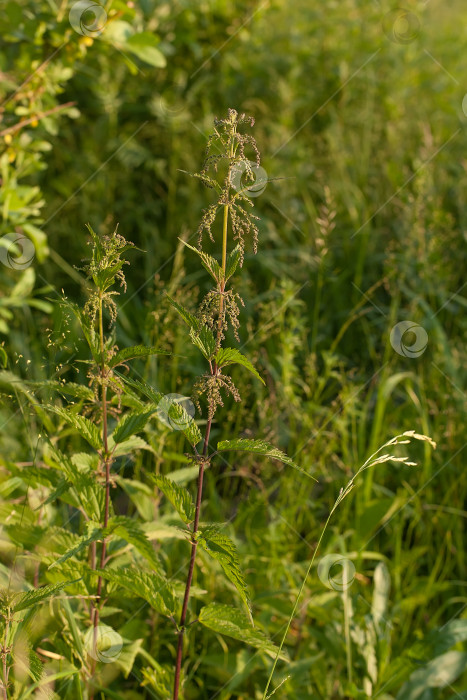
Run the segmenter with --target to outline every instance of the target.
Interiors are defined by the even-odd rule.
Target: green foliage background
[[[22,271],[0,266],[0,330],[5,356],[1,380],[1,522],[6,525],[38,524],[36,507],[49,495],[43,488],[29,486],[27,467],[42,459],[42,427],[20,380],[65,379],[84,383],[85,348],[75,326],[56,303],[62,290],[80,306],[84,303],[83,277],[77,268],[87,254],[85,223],[104,234],[116,228],[139,248],[127,270],[128,291],[119,301],[118,345],[156,345],[176,354],[170,361],[153,356],[135,367],[159,392],[190,394],[193,379],[204,370],[195,350],[187,347],[182,325],[164,298],[166,291],[190,309],[207,280],[177,238],[194,242],[197,225],[210,193],[182,171],[197,172],[213,119],[232,107],[256,117],[255,135],[270,182],[254,204],[261,217],[259,254],[247,254],[238,289],[247,302],[241,318],[241,348],[266,379],[266,387],[235,370],[243,403],[226,407],[213,429],[213,439],[261,436],[281,448],[319,481],[316,485],[295,471],[242,454],[207,473],[203,519],[228,520],[250,588],[255,618],[276,642],[287,619],[323,525],[340,489],[378,445],[409,428],[431,436],[439,446],[434,453],[426,442],[409,447],[418,468],[385,464],[366,474],[332,520],[321,554],[340,553],[354,563],[357,577],[346,595],[324,586],[315,567],[286,643],[290,661],[278,663],[276,698],[376,697],[432,700],[467,696],[463,643],[466,614],[465,505],[467,490],[465,471],[465,259],[466,124],[463,55],[467,10],[461,2],[405,2],[416,23],[400,36],[392,4],[346,0],[322,4],[311,0],[225,3],[221,0],[106,2],[107,22],[94,40],[73,30],[68,19],[71,4],[57,0],[3,2],[0,59],[1,237],[14,231],[26,234],[35,245],[35,262]],[[118,512],[137,515],[155,535],[158,550],[171,576],[186,559],[186,543],[162,533],[175,520],[166,503],[155,499],[150,473],[174,473],[184,467],[183,437],[151,421],[145,435],[152,448],[118,464],[132,487],[119,482],[112,495]],[[196,627],[186,657],[192,698],[261,698],[271,659]],[[158,636],[154,619],[142,612],[125,625],[127,639],[144,638],[145,654],[169,664],[174,642],[167,631]],[[109,671],[109,698],[161,697],[153,680],[140,687],[149,660],[138,654],[128,678]],[[396,354],[389,341],[391,328],[402,319],[418,323],[428,332],[428,349],[416,359]],[[202,562],[195,583],[208,601],[231,602],[232,592],[212,563]],[[35,547],[4,532],[2,543],[2,577],[19,557],[24,576],[31,581],[32,566],[20,557]],[[63,653],[60,614],[46,622],[45,612],[30,643]],[[68,506],[50,503],[44,516],[48,527],[71,518]],[[343,613],[350,619],[353,674],[349,681]],[[316,223],[326,212],[335,210],[334,229]],[[384,596],[382,619],[374,623],[377,595]],[[72,688],[58,686],[58,697],[76,697]]]

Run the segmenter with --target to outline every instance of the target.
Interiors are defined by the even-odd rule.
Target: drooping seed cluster
[[[257,216],[248,211],[246,207],[253,207],[253,201],[247,196],[245,188],[235,188],[231,174],[241,172],[246,180],[254,182],[255,178],[246,150],[249,146],[254,161],[259,168],[260,162],[260,154],[253,135],[240,133],[237,129],[240,124],[254,125],[254,119],[243,114],[238,114],[236,110],[229,108],[227,118],[214,120],[215,129],[209,138],[201,171],[195,174],[208,188],[218,190],[218,200],[205,209],[198,228],[198,247],[202,248],[203,234],[207,234],[210,240],[214,242],[212,227],[219,211],[223,211],[227,206],[234,238],[240,245],[241,253],[240,266],[243,262],[246,241],[251,240],[253,252],[257,252],[258,235]],[[217,173],[220,162],[227,162],[227,172],[222,185],[208,174],[211,170]],[[219,151],[213,153],[213,148]]]
[[[240,343],[240,338],[238,332],[240,325],[238,318],[240,313],[239,304],[244,307],[244,302],[239,293],[231,289],[222,292],[217,287],[209,291],[200,304],[197,317],[202,324],[208,326],[211,330],[218,329],[217,344],[217,350],[225,338],[225,330],[229,322],[236,339]],[[220,298],[223,297],[222,311],[220,311]]]
[[[87,373],[89,385],[93,390],[95,395],[95,405],[92,409],[99,416],[101,412],[100,407],[100,400],[103,388],[109,388],[117,398],[117,405],[109,404],[108,409],[110,414],[119,415],[121,404],[121,398],[124,388],[123,383],[113,371],[110,365],[111,360],[118,351],[118,347],[115,343],[115,333],[111,333],[101,349],[98,339],[99,333],[98,324],[102,322],[102,311],[106,309],[109,320],[109,328],[113,327],[117,318],[117,306],[113,298],[121,293],[111,289],[117,282],[125,292],[127,287],[123,266],[130,263],[122,257],[126,251],[135,247],[133,243],[129,242],[115,230],[111,235],[99,236],[88,226],[92,239],[87,243],[93,247],[91,257],[87,264],[82,268],[89,279],[93,281],[93,287],[89,289],[89,296],[84,308],[82,322],[88,331],[91,341],[95,346],[99,354],[99,361],[90,367]]]
[[[223,369],[216,364],[215,356],[220,350],[229,326],[239,343],[239,321],[240,307],[245,305],[238,291],[227,287],[238,263],[242,266],[247,243],[256,254],[259,231],[257,223],[259,218],[250,211],[254,205],[248,194],[248,187],[241,180],[254,183],[255,179],[254,171],[260,164],[260,154],[253,135],[241,133],[240,125],[254,126],[254,119],[229,108],[227,118],[214,120],[214,130],[208,140],[204,161],[200,172],[193,174],[207,187],[216,192],[216,200],[204,210],[197,232],[200,255],[204,265],[214,279],[216,284],[203,298],[195,315],[200,328],[208,330],[212,345],[212,354],[204,354],[210,362],[210,373],[200,376],[194,385],[193,400],[200,411],[200,397],[205,396],[208,409],[208,420],[212,419],[218,407],[224,405],[221,393],[232,396],[235,401],[241,401],[239,392],[230,376],[223,373]],[[223,236],[223,250],[226,255],[227,236],[236,243],[236,257],[231,271],[223,254],[223,268],[203,250],[203,239],[206,235],[212,243],[218,242],[221,229]]]
[[[224,405],[220,389],[225,391],[227,395],[231,395],[236,402],[241,402],[241,397],[239,392],[232,379],[228,375],[224,375],[219,371],[216,375],[204,374],[197,379],[193,388],[192,398],[197,408],[201,413],[200,397],[205,394],[208,408],[208,420],[212,419],[218,407]]]

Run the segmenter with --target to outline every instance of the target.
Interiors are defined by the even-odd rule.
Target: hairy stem
[[[7,611],[7,615],[5,618],[5,629],[3,645],[2,654],[2,660],[3,680],[2,684],[3,698],[4,700],[8,700],[8,684],[9,670],[7,658],[8,654],[8,640],[10,624],[10,607]]]
[[[205,462],[203,459],[199,468],[196,503],[191,542],[191,551],[189,567],[179,625],[177,651],[175,668],[173,700],[178,700],[179,696],[180,681],[186,618],[196,558],[197,546],[197,536],[201,507]],[[223,294],[225,287],[225,277],[227,256],[228,224],[229,206],[228,201],[231,164],[229,160],[229,174],[226,187],[226,203],[224,209],[222,240],[222,264],[223,278],[219,283],[220,300],[219,305],[219,315],[217,345],[219,346],[222,338],[223,318]],[[212,416],[207,422],[203,446],[202,457],[207,456],[212,420]],[[217,374],[217,366],[215,360],[211,365],[210,371],[212,376]],[[232,158],[234,151],[233,138],[232,138],[229,151],[230,158]]]
[[[232,136],[230,143],[229,152],[229,170],[227,178],[227,182],[225,192],[226,203],[224,204],[223,219],[222,248],[222,270],[224,279],[220,281],[219,286],[220,297],[219,308],[219,334],[223,324],[223,295],[225,288],[225,276],[227,256],[228,225],[229,209],[228,196],[229,198],[230,184],[231,160],[234,155],[234,141]]]
[[[191,543],[191,553],[188,573],[179,625],[177,652],[175,671],[174,688],[173,700],[178,700],[179,695],[180,677],[183,652],[183,645],[187,612],[190,593],[193,576],[196,557],[197,545],[196,534],[198,530],[201,506],[205,461],[201,461],[198,477],[197,495]],[[203,448],[203,456],[207,455],[212,419],[207,422]]]
[[[103,527],[106,528],[108,524],[110,505],[110,477],[111,459],[108,447],[108,419],[107,400],[106,369],[104,349],[103,308],[103,301],[102,294],[100,291],[99,298],[98,316],[99,330],[99,338],[101,358],[101,365],[100,369],[102,382],[102,425],[103,459],[99,468],[105,467],[105,495],[104,518]],[[99,575],[96,594],[97,593],[93,611],[93,643],[94,657],[91,667],[91,675],[93,675],[96,667],[96,653],[99,618],[99,608],[102,591],[103,579]],[[103,538],[101,550],[100,563],[100,569],[104,568],[106,555],[106,539]],[[95,570],[96,560],[96,549],[95,542],[92,551],[92,566]],[[93,694],[90,699],[93,700]]]

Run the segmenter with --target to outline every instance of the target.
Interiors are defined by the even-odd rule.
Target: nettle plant
[[[239,392],[228,372],[229,365],[240,364],[259,380],[263,381],[252,363],[237,348],[225,347],[226,334],[229,326],[238,342],[239,306],[243,301],[233,286],[233,277],[239,265],[243,263],[246,242],[250,240],[256,253],[258,236],[257,217],[250,210],[253,204],[248,194],[248,185],[255,182],[255,173],[260,165],[260,155],[254,139],[251,135],[241,133],[238,128],[246,124],[253,125],[254,120],[231,109],[225,119],[215,121],[215,129],[208,142],[204,164],[200,172],[195,174],[207,187],[216,191],[217,199],[205,211],[198,229],[198,249],[184,243],[198,257],[215,284],[202,300],[196,314],[192,314],[173,299],[168,299],[188,326],[190,339],[201,352],[207,363],[207,370],[195,383],[193,397],[201,412],[200,398],[204,398],[207,405],[207,420],[204,435],[192,443],[193,451],[192,459],[199,467],[196,499],[193,504],[190,494],[164,479],[157,479],[157,484],[173,504],[189,529],[191,548],[188,572],[178,626],[178,638],[173,693],[173,700],[179,698],[184,639],[186,634],[189,603],[198,546],[214,558],[218,560],[226,576],[235,587],[246,609],[246,614],[232,607],[212,602],[200,610],[197,621],[215,631],[244,641],[262,650],[272,652],[275,648],[253,624],[247,585],[240,568],[235,546],[219,524],[200,524],[204,471],[210,467],[215,457],[229,451],[243,451],[277,459],[305,473],[296,463],[280,450],[265,441],[243,438],[218,441],[215,451],[210,448],[211,427],[225,394],[232,396],[235,401],[241,401]],[[212,228],[220,213],[222,217],[222,258],[220,263],[202,248],[206,234],[212,243],[216,243]],[[245,154],[248,147],[253,153],[257,162],[252,163]],[[225,175],[220,183],[216,176],[224,165]],[[229,252],[229,231],[234,244]]]
[[[239,452],[275,459],[309,476],[288,456],[266,441],[246,438],[222,439],[212,446],[211,429],[223,430],[216,417],[225,400],[241,401],[229,370],[237,364],[263,382],[250,360],[227,341],[231,334],[238,342],[239,312],[243,302],[234,286],[234,275],[242,265],[247,244],[256,252],[258,228],[249,193],[259,169],[259,153],[253,137],[242,130],[254,121],[230,109],[226,118],[215,122],[201,171],[193,175],[215,192],[215,201],[206,208],[198,230],[198,248],[184,242],[194,259],[196,255],[213,282],[196,311],[187,310],[176,298],[166,298],[186,324],[188,339],[201,354],[207,370],[194,382],[192,397],[200,414],[195,418],[192,402],[162,393],[128,366],[132,360],[171,354],[156,347],[140,345],[118,349],[116,339],[119,288],[126,290],[124,268],[137,249],[116,231],[110,236],[98,236],[89,226],[91,258],[83,269],[89,282],[89,295],[83,309],[63,298],[61,304],[64,315],[77,321],[89,353],[85,361],[87,385],[68,381],[25,382],[5,371],[0,379],[17,399],[26,421],[28,403],[43,423],[44,433],[31,448],[32,462],[6,464],[11,475],[1,490],[10,497],[5,509],[2,547],[13,561],[10,571],[0,564],[0,689],[4,700],[37,697],[96,699],[133,697],[134,681],[121,681],[132,675],[145,693],[163,700],[196,697],[203,684],[196,655],[196,630],[201,628],[253,646],[260,657],[271,657],[268,676],[262,698],[266,700],[288,682],[287,676],[268,695],[279,659],[287,660],[285,641],[331,517],[351,491],[359,474],[389,460],[412,465],[407,456],[394,457],[382,450],[414,440],[433,441],[410,430],[389,441],[372,456],[341,491],[327,519],[277,647],[254,622],[249,593],[234,542],[226,533],[225,523],[204,522],[202,510],[205,471],[227,462],[225,454]],[[163,476],[164,452],[157,449],[165,434],[149,430],[152,418],[159,418],[162,432],[174,427],[185,443],[179,460],[185,467]],[[206,591],[193,584],[200,553],[216,574],[216,590]],[[161,498],[172,504],[176,524],[151,520]],[[237,606],[220,602],[217,573],[225,573],[227,588],[238,595]],[[348,614],[345,619],[348,683],[352,686],[352,649]],[[181,548],[164,548],[158,542],[164,536],[179,540]],[[205,249],[207,239],[220,249],[220,262]],[[130,455],[137,465],[129,477],[123,468]],[[194,476],[198,480],[194,493],[184,485]],[[43,390],[53,399],[39,401],[36,395]],[[130,502],[140,517],[133,516]]]
[[[13,513],[5,530],[14,549],[14,561],[23,561],[23,577],[9,578],[0,598],[3,698],[28,698],[36,687],[59,691],[55,697],[99,698],[121,669],[126,678],[132,672],[153,696],[177,699],[181,695],[185,640],[198,625],[251,645],[264,654],[277,658],[279,650],[253,622],[249,594],[234,542],[226,535],[222,524],[202,521],[203,482],[205,471],[234,451],[276,459],[303,472],[286,454],[265,441],[253,439],[222,439],[214,448],[210,442],[211,429],[226,396],[241,401],[228,369],[239,364],[259,381],[263,381],[254,366],[237,348],[225,345],[230,328],[238,341],[240,297],[233,285],[234,274],[242,264],[247,243],[256,251],[258,230],[247,187],[253,183],[260,156],[253,137],[240,131],[254,121],[230,109],[226,118],[216,121],[201,171],[194,175],[216,193],[216,200],[205,211],[199,227],[199,248],[184,243],[213,279],[213,286],[193,314],[171,297],[166,298],[185,322],[189,339],[205,359],[206,371],[194,384],[193,399],[204,419],[194,419],[186,402],[165,397],[147,381],[129,372],[130,360],[168,353],[158,348],[140,345],[119,349],[116,344],[117,296],[120,284],[125,290],[124,268],[136,248],[119,234],[99,236],[90,228],[91,259],[84,269],[91,287],[83,309],[63,298],[61,305],[77,321],[88,348],[87,385],[66,381],[16,383],[15,394],[22,393],[42,419],[47,437],[40,459],[36,456],[26,469],[11,464],[14,476],[26,483],[24,502],[28,504],[28,488],[36,494],[34,508],[30,497],[26,518]],[[155,451],[141,435],[155,416],[182,433],[190,450],[184,457],[198,473],[195,495],[176,478],[149,472],[150,485],[119,475],[119,460],[140,450]],[[155,548],[148,523],[116,512],[112,496],[116,484],[139,499],[167,498],[183,527],[172,527],[176,537],[187,540],[187,560],[171,563],[171,570],[188,572],[184,580],[168,576],[163,554]],[[193,586],[198,550],[217,564],[238,594],[239,607],[213,602],[199,606],[200,591]],[[37,619],[44,619],[44,606],[37,605],[48,598],[57,625],[52,647],[49,633],[39,655],[33,649],[41,639]],[[145,647],[134,625],[143,608],[145,620],[149,606],[151,635],[164,641]],[[217,218],[221,218],[221,262],[204,250],[206,236],[217,246]],[[44,389],[58,398],[40,403],[34,394]],[[122,622],[122,601],[132,601],[129,618]],[[41,659],[49,664],[46,677]],[[139,656],[146,664],[134,665]],[[153,657],[156,646],[161,658]],[[30,568],[34,584],[28,582]]]

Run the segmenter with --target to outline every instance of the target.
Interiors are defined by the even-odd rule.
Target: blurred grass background
[[[35,263],[23,271],[0,267],[0,329],[10,371],[33,380],[52,375],[76,380],[84,346],[53,302],[63,288],[69,298],[83,303],[83,280],[77,268],[86,254],[85,223],[104,234],[115,228],[142,249],[127,271],[128,293],[120,298],[119,344],[154,343],[179,355],[173,362],[152,359],[138,370],[161,391],[190,394],[194,377],[204,369],[163,297],[166,290],[191,307],[208,282],[177,238],[191,238],[211,193],[181,171],[198,171],[213,118],[233,107],[256,117],[254,132],[270,182],[253,204],[261,218],[259,255],[247,254],[239,285],[247,306],[242,313],[241,346],[267,379],[267,389],[237,373],[243,403],[226,407],[212,437],[259,436],[276,443],[319,480],[315,486],[295,473],[249,459],[208,472],[205,520],[231,518],[258,616],[274,637],[284,625],[324,522],[340,489],[371,452],[394,435],[410,429],[430,435],[439,444],[435,453],[424,443],[409,449],[419,466],[411,469],[388,464],[368,473],[334,518],[321,553],[338,552],[353,560],[358,575],[347,597],[325,588],[314,570],[301,611],[287,639],[292,660],[276,677],[292,676],[277,692],[277,698],[368,697],[358,694],[371,677],[371,697],[436,698],[467,697],[467,674],[460,669],[449,685],[406,687],[395,673],[410,646],[450,620],[466,618],[465,531],[467,480],[465,473],[465,279],[466,95],[464,50],[467,37],[467,8],[462,2],[405,2],[404,14],[390,2],[273,0],[263,2],[183,1],[107,2],[103,33],[93,38],[73,30],[68,19],[70,4],[56,0],[4,2],[3,39],[0,52],[2,209],[0,235],[19,230],[35,242]],[[203,659],[196,698],[257,698],[265,678],[264,664],[242,647],[227,655],[216,642],[197,632],[194,656]],[[20,413],[6,391],[1,408],[3,459],[21,462],[30,459],[41,428],[25,405]],[[372,603],[375,565],[383,561],[389,575],[384,634],[371,642],[365,625]],[[426,351],[415,359],[397,354],[389,341],[391,328],[403,319],[416,322],[429,334]],[[150,437],[163,473],[177,469],[174,453],[183,451],[181,438],[152,425]],[[354,686],[347,684],[343,604],[352,622]],[[144,480],[144,470],[154,470],[153,458],[144,455],[125,467],[129,476]],[[130,35],[147,31],[154,37],[139,54],[131,51]],[[164,542],[168,565],[184,554],[183,544]],[[215,572],[201,572],[200,585],[215,589]],[[71,101],[75,106],[39,116]]]

